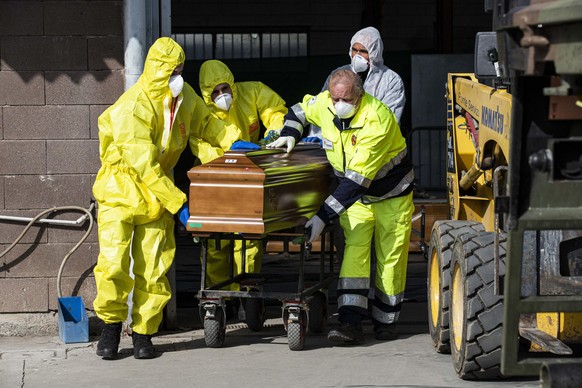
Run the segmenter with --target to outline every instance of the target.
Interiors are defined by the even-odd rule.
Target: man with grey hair
[[[363,342],[362,319],[368,315],[368,296],[370,289],[371,259],[371,243],[374,236],[377,261],[372,314],[376,339],[387,340],[397,338],[396,325],[404,295],[408,254],[408,248],[413,210],[412,195],[413,168],[407,153],[406,143],[393,112],[380,101],[364,91],[361,78],[351,70],[339,69],[330,74],[329,89],[315,96],[307,95],[287,113],[280,138],[266,147],[271,148],[284,147],[289,153],[301,137],[307,125],[313,124],[321,128],[322,146],[339,182],[334,192],[326,199],[317,212],[305,225],[310,229],[309,243],[318,238],[326,225],[339,218],[345,237],[345,249],[337,289],[340,327],[329,332],[328,337],[330,341],[350,344]]]

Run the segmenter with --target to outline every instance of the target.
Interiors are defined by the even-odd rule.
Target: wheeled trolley
[[[307,220],[315,215],[321,205],[332,191],[335,180],[324,150],[319,145],[299,143],[290,154],[281,149],[251,151],[230,151],[209,163],[193,167],[187,174],[190,180],[189,197],[189,216],[186,229],[202,239],[202,265],[201,288],[198,294],[204,325],[206,344],[211,347],[221,347],[224,341],[226,325],[225,298],[242,298],[246,303],[246,322],[251,330],[261,330],[263,323],[263,300],[268,299],[279,299],[283,305],[282,312],[284,325],[287,330],[290,350],[299,350],[303,348],[307,328],[317,333],[323,330],[327,301],[326,290],[333,277],[333,242],[328,243],[329,249],[321,249],[319,274],[314,280],[306,278],[305,265],[311,249],[305,244],[304,227]],[[268,292],[263,285],[284,278],[283,274],[245,273],[230,277],[227,281],[207,287],[207,241],[214,238],[219,246],[221,240],[230,240],[230,261],[234,264],[234,240],[279,239],[285,241],[296,239],[300,246],[297,274],[293,274],[297,285],[293,291]],[[240,284],[240,291],[223,290],[232,283]],[[332,235],[324,230],[321,247],[326,247],[325,240]],[[242,268],[246,270],[244,243]],[[329,270],[324,262],[329,256]]]
[[[236,234],[212,233],[201,237],[202,248],[201,253],[202,268],[201,279],[201,288],[197,295],[201,317],[204,327],[205,342],[208,347],[221,347],[225,341],[226,329],[226,298],[239,298],[244,299],[245,321],[250,330],[257,331],[262,329],[264,321],[264,299],[276,299],[282,303],[282,317],[288,340],[290,350],[300,350],[304,348],[306,332],[323,333],[327,317],[327,289],[333,279],[334,269],[334,249],[332,227],[322,232],[318,274],[306,274],[306,263],[310,256],[311,244],[306,243],[305,234],[292,231],[272,233],[264,237],[271,241],[293,241],[300,246],[297,263],[297,272],[293,274],[275,273],[242,273],[234,276],[234,240],[242,240],[242,270],[246,268],[245,240],[251,239]],[[231,275],[229,279],[213,286],[206,287],[207,259],[207,245],[209,239],[216,239],[218,244],[220,240],[230,240],[230,251]],[[264,284],[290,280],[297,285],[293,290],[265,291]],[[234,283],[240,284],[240,292],[222,289]]]

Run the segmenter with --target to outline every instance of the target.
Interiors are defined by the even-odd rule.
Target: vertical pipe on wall
[[[124,46],[125,50],[124,54],[125,70],[125,90],[129,89],[138,79],[143,71],[143,65],[145,60],[146,50],[146,1],[140,0],[124,0]]]
[[[125,52],[124,56],[125,64],[125,91],[134,84],[142,73],[146,55],[148,49],[159,36],[171,36],[171,0],[124,0],[124,42]]]

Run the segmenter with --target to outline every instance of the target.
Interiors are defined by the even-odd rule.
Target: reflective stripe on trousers
[[[414,209],[412,201],[412,193],[405,196],[393,198],[370,204],[355,203],[339,218],[345,237],[345,250],[338,283],[338,308],[350,306],[361,308],[367,308],[368,280],[370,276],[371,254],[371,241],[374,236],[376,259],[375,297],[372,310],[372,317],[382,323],[392,323],[397,320],[404,294],[411,227],[411,220]]]
[[[343,278],[340,276],[337,287],[338,299],[338,309],[349,306],[356,307],[366,310],[368,305],[369,276],[362,278]]]

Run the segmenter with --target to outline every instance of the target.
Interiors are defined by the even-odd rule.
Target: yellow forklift
[[[449,74],[446,87],[447,115],[446,179],[449,219],[436,221],[432,228],[428,253],[428,303],[429,329],[436,352],[451,353],[456,374],[463,379],[487,379],[540,374],[543,386],[568,387],[579,386],[582,376],[582,0],[494,0],[485,2],[485,8],[493,13],[494,31],[477,34],[474,74]]]

